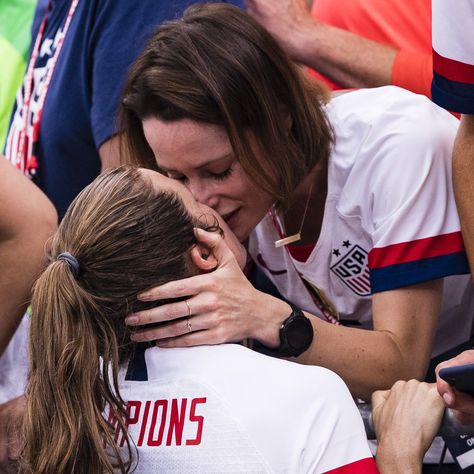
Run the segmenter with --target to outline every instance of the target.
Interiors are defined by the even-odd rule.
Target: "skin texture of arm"
[[[0,280],[0,354],[3,352],[20,321],[30,299],[31,288],[35,279],[41,271],[45,263],[45,246],[47,241],[55,231],[57,224],[57,215],[54,207],[38,187],[25,177],[21,173],[2,157],[0,157],[0,259],[1,263]]]
[[[461,227],[466,251],[469,261],[471,269],[474,268],[474,162],[474,115],[462,115],[461,121],[455,141],[453,153],[453,177],[455,197],[461,223]]]
[[[309,314],[316,336],[311,347],[298,358],[298,362],[323,366],[331,369],[341,376],[355,396],[368,400],[374,390],[389,388],[398,379],[420,378],[424,376],[429,359],[439,309],[442,281],[432,281],[409,287],[376,294],[373,298],[374,331],[334,326]],[[188,307],[184,301],[165,305],[131,315],[127,320],[127,324],[139,326],[147,323],[169,321],[164,325],[145,331],[138,331],[132,338],[138,341],[157,339],[159,347],[177,347],[238,341],[248,338],[256,339],[269,347],[277,347],[279,343],[279,327],[292,311],[286,302],[255,290],[248,281],[220,236],[200,231],[197,238],[210,248],[217,260],[217,268],[212,272],[173,282],[152,289],[140,298],[150,301],[167,298],[186,297],[192,313],[190,320],[192,331],[187,326]]]
[[[326,76],[334,82],[346,88],[373,87],[391,84],[393,66],[397,52],[396,48],[367,39],[349,32],[323,23],[312,17],[305,0],[283,0],[277,2],[273,0],[246,0],[248,12],[265,27],[269,30],[293,60],[311,67]]]
[[[436,390],[436,385],[410,380],[409,382],[397,381],[390,390],[375,392],[372,396],[372,414],[378,441],[376,461],[381,474],[421,474],[423,457],[439,429],[444,411],[444,405]]]
[[[468,424],[472,424],[474,421],[474,397],[456,390],[438,376],[439,370],[446,367],[451,367],[459,365],[474,364],[474,350],[468,350],[447,361],[440,363],[436,368],[438,393],[442,396],[446,406],[452,409],[456,417],[461,423]]]
[[[102,144],[98,150],[101,161],[101,172],[111,168],[117,167],[125,163],[123,159],[121,159],[123,152],[120,148],[120,138],[117,134],[117,136],[112,137]]]
[[[315,334],[315,343],[299,358],[299,362],[325,366],[336,372],[348,385],[353,395],[368,401],[373,391],[390,387],[398,379],[424,378],[429,361],[441,300],[442,282],[438,280],[398,289],[374,294],[372,301],[373,323],[374,327],[372,331],[331,325],[319,319],[312,318]]]

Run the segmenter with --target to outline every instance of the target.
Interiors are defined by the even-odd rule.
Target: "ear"
[[[214,270],[217,266],[218,262],[214,255],[206,246],[199,242],[191,249],[190,253],[191,259],[194,265],[202,272],[208,272]]]

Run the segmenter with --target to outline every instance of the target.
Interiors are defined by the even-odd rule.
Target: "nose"
[[[217,209],[219,198],[213,187],[199,179],[188,180],[187,186],[190,191],[195,199],[200,203],[212,208],[213,209]]]

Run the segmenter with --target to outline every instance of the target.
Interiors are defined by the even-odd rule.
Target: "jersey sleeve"
[[[197,2],[190,0],[178,0],[171,2],[148,0],[133,1],[127,0],[104,0],[99,4],[89,47],[93,52],[92,63],[92,94],[91,115],[92,131],[97,149],[116,132],[116,113],[128,69],[145,45],[147,40],[153,32],[162,22],[179,18],[187,7]],[[242,7],[244,0],[234,0],[226,2]]]
[[[403,94],[396,105],[401,112],[391,111],[384,115],[391,116],[389,124],[375,123],[372,128],[386,131],[366,145],[374,154],[364,166],[370,170],[367,186],[368,190],[366,216],[372,237],[372,248],[369,254],[369,266],[372,293],[403,287],[456,274],[470,273],[460,231],[460,225],[454,198],[451,175],[451,155],[458,122],[445,111],[437,107],[424,98]],[[416,107],[416,115],[403,113],[405,100],[414,103],[409,107]]]
[[[474,43],[471,38],[474,27],[474,3],[469,0],[459,0],[455,4],[448,0],[432,0],[433,28],[433,71],[432,94],[433,100],[438,104],[451,111],[467,114],[474,114]]]

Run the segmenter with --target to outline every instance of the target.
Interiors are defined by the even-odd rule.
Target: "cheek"
[[[225,188],[227,196],[233,197],[240,200],[245,201],[254,200],[256,192],[256,188],[252,181],[248,177],[240,168],[235,174],[232,179],[228,180],[228,183],[223,183],[223,188]]]

